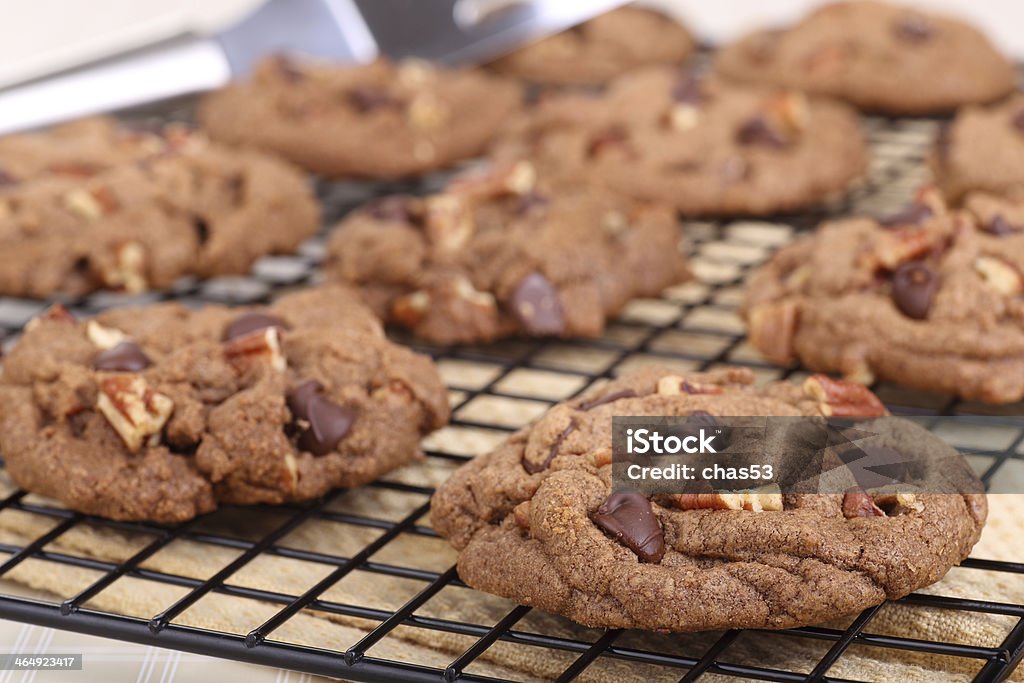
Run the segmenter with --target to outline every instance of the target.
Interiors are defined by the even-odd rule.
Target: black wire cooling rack
[[[1024,605],[916,593],[900,601],[910,608],[934,608],[1010,617],[1004,639],[997,645],[932,641],[872,633],[872,622],[882,607],[869,608],[844,629],[813,627],[764,632],[727,631],[704,641],[700,649],[684,655],[631,644],[626,632],[611,629],[585,639],[523,627],[530,608],[514,606],[492,623],[473,623],[425,615],[424,609],[443,589],[462,586],[454,569],[430,572],[411,563],[383,562],[374,556],[403,535],[436,536],[426,523],[431,488],[397,481],[380,481],[369,488],[409,497],[411,511],[400,519],[332,511],[329,504],[346,491],[297,507],[251,509],[251,517],[275,515],[275,524],[264,536],[249,540],[205,531],[195,522],[169,527],[112,522],[33,502],[20,490],[0,501],[0,510],[16,510],[55,524],[28,544],[1,544],[0,579],[27,560],[93,570],[100,578],[61,603],[0,595],[0,618],[357,681],[498,681],[473,671],[473,664],[498,643],[509,643],[562,657],[567,663],[557,681],[577,680],[602,660],[613,659],[643,668],[646,679],[694,681],[709,673],[748,681],[846,681],[828,674],[848,652],[913,651],[976,662],[975,682],[1004,681],[1024,655]],[[770,222],[726,221],[687,223],[700,283],[670,290],[663,299],[636,303],[598,340],[510,341],[490,346],[421,348],[450,369],[446,374],[454,396],[452,429],[510,432],[518,425],[481,418],[476,402],[498,400],[543,407],[564,399],[639,362],[656,360],[701,370],[724,364],[749,366],[766,379],[800,375],[798,367],[780,370],[760,361],[745,343],[734,311],[746,272],[798,232],[812,228],[822,217],[850,212],[890,210],[903,204],[925,177],[923,156],[938,124],[934,121],[869,119],[864,123],[876,155],[869,176],[850,195],[816,212],[773,218]],[[323,248],[323,236],[306,243],[297,255],[262,259],[247,277],[182,282],[170,292],[131,297],[103,292],[66,304],[82,315],[112,306],[171,298],[188,303],[215,302],[244,303],[265,301],[282,289],[312,283]],[[985,484],[996,482],[1007,463],[1024,459],[1024,428],[1011,417],[1024,414],[1021,406],[993,408],[882,386],[876,388],[897,415],[1002,415],[1019,430],[999,450],[978,450]],[[218,632],[176,623],[181,613],[213,593],[275,606],[278,611],[247,635]],[[376,657],[370,649],[401,627],[469,637],[471,644],[442,667]],[[89,608],[87,602],[126,576],[183,588],[183,598],[150,619]],[[361,619],[371,624],[364,637],[342,651],[288,642],[279,629],[297,614],[310,611]],[[288,594],[246,587],[233,580],[240,571],[262,556],[293,558],[328,568],[326,576],[302,593]],[[322,594],[357,570],[416,582],[421,587],[399,610],[328,600]],[[50,545],[79,525],[149,536],[150,542],[118,564],[56,550]],[[379,531],[375,539],[350,556],[329,555],[288,546],[286,536],[312,519]],[[206,579],[146,569],[145,562],[181,539],[239,552],[235,558]],[[808,672],[736,660],[734,646],[740,638],[769,638],[818,643],[824,653]],[[363,200],[393,191],[424,192],[439,179],[406,185],[321,184],[328,225]],[[47,303],[0,297],[0,330],[8,342]],[[526,372],[565,380],[563,394],[541,396],[508,388]],[[1024,564],[970,558],[957,571],[988,571],[1020,579]],[[468,455],[433,449],[427,458],[459,463]],[[486,368],[485,377],[460,375],[458,367]]]

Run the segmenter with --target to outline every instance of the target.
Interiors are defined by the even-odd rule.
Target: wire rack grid
[[[903,605],[1008,617],[1003,641],[993,645],[923,640],[875,633],[871,627],[882,606],[867,609],[846,628],[809,627],[773,632],[729,631],[704,638],[688,652],[659,649],[618,630],[549,632],[528,626],[531,609],[509,604],[499,617],[483,623],[435,616],[427,609],[442,591],[464,587],[454,568],[430,570],[409,561],[380,559],[389,545],[406,536],[437,537],[426,521],[432,487],[389,476],[365,489],[409,499],[407,510],[400,517],[339,511],[332,504],[362,492],[339,491],[309,504],[244,511],[250,519],[267,518],[254,538],[210,529],[205,519],[170,527],[104,520],[65,510],[15,489],[0,501],[0,515],[13,511],[47,522],[46,530],[24,543],[0,543],[0,579],[28,561],[91,570],[96,578],[61,601],[0,594],[0,618],[357,681],[501,681],[476,669],[491,649],[505,643],[564,661],[557,681],[582,680],[607,660],[629,663],[647,679],[693,681],[706,676],[765,681],[847,681],[829,672],[850,652],[912,651],[974,662],[973,681],[1004,681],[1024,656],[1024,605],[919,593],[903,598]],[[771,222],[729,221],[687,223],[699,283],[671,289],[660,299],[634,302],[600,340],[515,340],[479,347],[423,348],[437,360],[451,389],[454,417],[448,434],[486,434],[499,439],[543,409],[642,362],[659,361],[685,369],[705,369],[727,364],[749,366],[761,379],[800,378],[800,368],[777,369],[763,362],[746,344],[735,312],[740,290],[750,269],[795,235],[812,228],[822,217],[854,211],[878,212],[900,206],[926,177],[921,160],[938,124],[934,121],[869,119],[864,123],[876,155],[869,176],[849,195],[816,212],[773,218]],[[262,259],[248,276],[199,282],[185,279],[170,292],[131,297],[102,292],[66,304],[83,315],[112,306],[158,300],[241,303],[265,301],[281,290],[314,282],[323,247],[323,235],[305,244],[297,255]],[[983,480],[991,487],[1005,467],[1024,459],[1024,427],[1012,416],[1024,414],[1020,405],[995,409],[883,385],[876,388],[894,413],[920,415],[1005,415],[1011,433],[1000,448],[977,450]],[[227,633],[181,623],[181,615],[214,594],[270,606],[269,616],[247,633]],[[181,596],[159,613],[140,616],[94,608],[89,602],[126,577],[178,588]],[[404,629],[463,636],[466,647],[446,653],[446,666],[376,656],[373,647]],[[267,556],[301,561],[323,569],[321,578],[303,591],[285,592],[252,587],[235,579],[250,565]],[[356,572],[413,582],[416,588],[397,609],[329,599],[323,594]],[[325,648],[288,640],[285,627],[298,614],[314,613],[367,623],[358,641]],[[768,638],[819,645],[821,653],[812,667],[798,670],[734,658],[736,642]],[[236,554],[211,575],[199,577],[151,568],[149,561],[183,540]],[[289,534],[312,522],[374,531],[373,539],[349,554],[323,553],[288,544]],[[72,530],[86,526],[147,539],[128,556],[112,561],[61,549],[59,541]],[[424,192],[440,181],[436,178],[406,185],[321,184],[328,225],[364,199],[394,191]],[[0,329],[8,344],[46,302],[0,298]],[[970,558],[956,571],[986,571],[1020,579],[1024,564]],[[428,440],[428,460],[456,466],[472,453],[434,446],[444,439]]]

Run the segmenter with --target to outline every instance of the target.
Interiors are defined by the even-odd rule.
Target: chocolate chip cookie
[[[1010,403],[1024,397],[1024,207],[980,194],[971,197],[968,212],[948,209],[935,189],[923,191],[915,204],[894,216],[848,218],[826,223],[816,233],[782,249],[750,279],[744,310],[751,343],[769,359],[782,365],[797,360],[814,370],[839,372],[863,384],[879,379],[993,403]]]
[[[394,197],[371,203],[347,217],[332,233],[326,267],[329,276],[358,286],[373,309],[388,322],[407,327],[423,339],[443,344],[485,341],[512,335],[547,336],[597,336],[603,331],[606,319],[616,314],[633,297],[655,295],[687,276],[678,226],[671,211],[663,206],[640,204],[585,187],[555,191],[538,182],[533,167],[525,162],[481,168],[455,178],[442,193],[424,198]]]
[[[585,176],[633,198],[668,202],[687,215],[730,214],[768,214],[806,207],[843,191],[850,182],[865,171],[868,156],[855,111],[842,104],[803,97],[800,93],[731,85],[718,78],[670,68],[654,67],[624,75],[601,94],[565,94],[548,97],[513,125],[494,150],[495,158],[530,158],[543,176],[574,181]]]
[[[716,59],[717,71],[738,81],[777,85],[842,98],[865,110],[904,115],[935,113],[951,110],[962,104],[992,102],[1013,91],[1017,78],[1011,61],[999,53],[980,31],[959,20],[898,5],[870,0],[831,3],[812,12],[803,20],[784,30],[760,30],[723,49]]]
[[[517,84],[476,70],[450,71],[415,60],[396,64],[381,60],[365,66],[340,66],[305,63],[278,56],[262,63],[249,81],[234,84],[205,98],[198,115],[210,137],[221,142],[251,146],[276,153],[311,171],[329,177],[395,179],[436,169],[479,154],[518,106],[522,95]]]
[[[885,408],[867,388],[815,375],[802,386],[782,382],[755,389],[749,370],[730,369],[681,377],[666,369],[648,367],[558,406],[490,452],[461,467],[433,496],[431,516],[434,528],[460,551],[459,576],[471,586],[596,627],[691,631],[734,628],[783,628],[811,624],[850,614],[934,582],[965,557],[978,538],[988,510],[982,493],[920,493],[894,501],[859,490],[841,494],[666,494],[653,497],[611,490],[611,416],[761,415],[800,416],[884,414]],[[885,444],[913,448],[922,429],[904,422],[906,433],[888,430]]]
[[[0,441],[8,473],[22,488],[57,499],[74,510],[116,519],[178,522],[212,510],[220,504],[282,503],[318,497],[332,488],[362,485],[418,456],[420,436],[445,424],[448,414],[446,394],[431,360],[387,341],[372,313],[359,302],[356,294],[339,286],[287,294],[268,307],[236,308],[209,306],[192,312],[175,303],[108,311],[88,321],[78,321],[58,305],[33,321],[4,361],[0,390]]]
[[[104,287],[132,292],[165,288],[185,274],[205,277],[246,272],[256,259],[267,254],[291,251],[319,228],[319,209],[304,175],[286,163],[257,152],[226,149],[177,124],[149,130],[128,129],[109,119],[93,119],[45,132],[0,138],[0,293],[21,296],[81,295]]]
[[[941,129],[930,162],[936,182],[950,200],[959,202],[967,192],[975,190],[1014,196],[1024,199],[1024,95],[1018,94],[1003,103],[987,107],[973,106],[962,109],[951,124]]]
[[[668,16],[648,8],[628,6],[613,10],[565,31],[533,43],[497,60],[490,65],[495,71],[534,83],[556,85],[600,85],[632,69],[652,64],[675,65],[683,63],[696,49],[695,41],[686,28]]]

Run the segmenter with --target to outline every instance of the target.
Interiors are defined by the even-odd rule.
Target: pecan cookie
[[[653,296],[687,276],[678,226],[669,208],[637,204],[613,195],[582,187],[554,192],[537,184],[533,167],[527,161],[476,170],[453,179],[443,193],[424,198],[394,197],[371,203],[347,217],[330,237],[326,268],[329,276],[358,286],[371,306],[387,321],[410,328],[419,337],[436,343],[466,343],[519,334],[535,336],[597,336],[603,331],[606,319],[616,314],[634,296]]]
[[[842,372],[847,378],[870,384],[875,378],[994,403],[1007,403],[1024,399],[1024,208],[990,196],[974,195],[969,201],[970,211],[950,211],[935,189],[923,190],[915,204],[899,214],[877,218],[850,218],[824,224],[817,232],[781,250],[750,279],[744,310],[751,343],[773,361],[784,365],[796,359],[813,370]]]
[[[460,550],[459,575],[469,585],[597,627],[690,631],[733,628],[784,628],[817,623],[850,614],[939,580],[949,568],[966,557],[979,536],[988,510],[984,494],[922,493],[892,501],[857,490],[844,494],[684,494],[647,496],[612,491],[610,457],[612,416],[754,415],[815,416],[836,414],[881,415],[886,410],[868,389],[817,375],[802,386],[784,382],[755,389],[750,371],[734,369],[682,377],[657,367],[644,369],[560,405],[492,451],[463,466],[433,496],[431,516],[434,528]],[[914,444],[921,428],[903,422],[908,433],[884,432],[886,446]]]
[[[930,164],[937,184],[951,201],[959,201],[968,192],[977,190],[1024,198],[1024,95],[1018,94],[1003,103],[987,107],[967,107],[960,111],[952,123],[942,128],[930,159]]]
[[[540,40],[495,61],[490,65],[495,71],[534,83],[556,85],[600,85],[632,69],[653,64],[678,65],[685,61],[696,49],[695,41],[686,28],[668,16],[648,8],[628,6],[613,10],[558,34]]]
[[[615,81],[604,94],[566,94],[550,96],[520,119],[494,149],[495,158],[531,158],[543,175],[573,181],[587,176],[633,198],[668,202],[685,214],[767,214],[809,206],[841,191],[866,169],[867,153],[855,111],[842,104],[805,98],[802,94],[726,84],[717,78],[669,68],[654,67],[628,74]]]
[[[3,177],[0,181],[0,294],[45,297],[55,294],[80,295],[103,287],[134,292],[167,287],[183,275],[211,276],[246,272],[256,259],[266,254],[292,251],[319,227],[319,210],[305,177],[290,165],[257,152],[225,149],[178,125],[143,131],[125,128],[110,119],[94,119],[50,131],[0,139]]]
[[[715,66],[722,75],[744,82],[768,83],[841,98],[865,110],[902,114],[924,114],[951,110],[962,104],[991,102],[1009,93],[1015,88],[1016,76],[1012,63],[997,51],[980,31],[958,20],[897,5],[867,0],[833,3],[816,10],[795,25],[783,30],[761,30],[721,50]]]
[[[236,309],[212,305],[193,312],[173,303],[110,311],[80,322],[58,306],[33,321],[4,361],[0,387],[0,441],[8,472],[21,487],[59,500],[74,510],[116,519],[175,522],[212,510],[219,504],[283,503],[317,497],[330,489],[364,484],[418,456],[420,437],[445,423],[449,412],[444,388],[430,360],[387,341],[372,313],[359,303],[357,294],[338,286],[287,295],[268,307]]]
[[[255,147],[276,153],[311,171],[329,177],[393,179],[430,171],[479,154],[520,103],[521,95],[517,84],[474,70],[449,71],[416,60],[396,64],[383,60],[364,66],[337,66],[299,63],[281,56],[265,61],[248,82],[233,84],[204,98],[198,114],[209,136],[218,141]]]

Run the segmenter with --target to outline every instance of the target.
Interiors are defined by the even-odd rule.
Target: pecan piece
[[[282,371],[286,369],[287,364],[281,348],[281,336],[280,327],[270,326],[232,339],[225,344],[225,356],[236,372],[243,373],[257,363],[265,363],[275,370]]]
[[[888,492],[878,494],[874,496],[874,501],[887,515],[892,516],[914,512],[921,512],[924,508],[924,504],[914,493],[906,492]]]
[[[427,235],[432,245],[442,252],[454,252],[465,246],[475,231],[475,221],[471,205],[463,197],[452,194],[435,195],[425,200],[424,205],[425,209],[424,224]]]
[[[783,499],[780,488],[774,484],[755,491],[747,491],[731,493],[692,493],[676,494],[670,497],[677,508],[681,510],[696,510],[700,509],[719,510],[743,510],[757,512],[783,510]]]
[[[1006,262],[998,258],[987,256],[980,256],[974,262],[974,268],[988,287],[1002,295],[1011,297],[1021,294],[1024,289],[1024,281],[1019,271]]]
[[[138,452],[146,441],[155,446],[154,437],[158,439],[159,434],[170,417],[174,409],[174,403],[169,397],[153,390],[140,375],[115,375],[100,380],[96,406],[119,435],[130,452]]]
[[[124,342],[128,341],[128,337],[118,329],[106,327],[94,320],[89,320],[86,326],[86,335],[93,344],[99,348],[105,350],[111,349]]]
[[[866,386],[843,380],[835,380],[825,375],[817,374],[808,378],[803,385],[805,395],[818,401],[818,408],[824,416],[847,417],[857,416],[862,417],[885,416],[888,412],[880,400]]]
[[[750,310],[747,317],[749,342],[768,359],[774,363],[781,365],[788,365],[794,361],[794,341],[799,320],[799,305],[791,300],[757,305]]]
[[[397,298],[391,304],[390,316],[396,322],[407,327],[414,328],[422,322],[430,308],[430,295],[423,291],[416,291]]]
[[[54,320],[58,321],[76,323],[77,319],[60,303],[56,303],[49,307],[46,311],[31,319],[25,326],[25,331],[30,331],[36,328],[43,321],[47,321]]]
[[[842,503],[842,511],[844,516],[848,519],[860,517],[885,516],[885,512],[875,504],[874,499],[862,489],[855,487],[848,490],[844,495]]]
[[[142,245],[130,240],[115,249],[113,262],[102,269],[101,276],[105,284],[112,288],[120,288],[130,293],[137,293],[144,292],[148,286],[145,274],[145,251]]]

